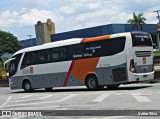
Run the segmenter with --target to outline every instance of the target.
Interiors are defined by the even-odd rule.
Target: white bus
[[[79,38],[70,39],[62,41],[54,42],[38,46],[23,49],[13,54],[12,59],[10,59],[9,72],[10,80],[9,78],[10,89],[23,89],[26,91],[32,91],[35,89],[44,88],[47,90],[52,90],[53,87],[79,86],[87,85],[85,86],[90,90],[97,90],[105,86],[112,89],[117,88],[120,84],[124,84],[141,81],[149,80],[154,78],[153,53],[153,45],[151,37],[148,33],[142,32],[130,32],[126,33],[122,33],[83,39]]]

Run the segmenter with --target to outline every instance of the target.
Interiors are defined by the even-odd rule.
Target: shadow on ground
[[[73,88],[75,89],[71,88],[73,89],[67,89],[69,88],[65,89],[63,88],[64,89],[57,88],[59,89],[54,89],[51,91],[47,91],[44,89],[39,89],[32,91],[34,92],[28,92],[31,93],[35,93],[50,92],[54,92],[52,93],[57,92],[82,92],[86,91],[89,92],[89,90],[88,89],[84,87],[85,88]],[[117,89],[113,91],[128,90],[135,90],[147,88],[151,87],[153,86],[127,86],[123,87],[120,87]],[[103,89],[97,91],[111,91],[113,90],[107,89],[106,87]],[[11,92],[14,93],[28,93],[24,91],[20,91],[18,92]]]

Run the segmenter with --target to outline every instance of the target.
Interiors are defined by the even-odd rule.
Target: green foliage
[[[0,61],[0,68],[3,67],[3,63],[4,62]]]
[[[16,38],[13,34],[6,32],[0,30],[0,59],[2,55],[6,53],[12,54],[19,50],[23,48],[22,44],[18,41],[17,36]]]
[[[8,59],[4,58],[0,58],[0,68],[4,67],[4,62]]]
[[[156,52],[155,51],[154,56],[160,56],[160,52]]]
[[[127,22],[131,24],[133,27],[134,28],[136,28],[142,31],[143,30],[143,26],[147,24],[145,23],[146,19],[143,15],[143,13],[141,13],[137,15],[133,12],[133,18],[128,20]]]

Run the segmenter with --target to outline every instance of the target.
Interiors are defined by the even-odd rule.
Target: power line
[[[158,16],[157,17],[159,21],[160,24],[160,17],[159,12],[160,10],[157,10],[152,12],[156,12]]]

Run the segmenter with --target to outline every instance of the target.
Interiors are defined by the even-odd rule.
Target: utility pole
[[[159,21],[160,24],[160,15],[159,14],[160,10],[157,10],[152,12],[156,12],[158,16],[157,17]]]
[[[159,14],[160,10],[157,10],[152,12],[156,12],[158,16],[157,15],[158,20],[157,27],[157,44],[159,50],[160,48],[160,38],[159,34],[160,26],[160,15]]]
[[[30,45],[32,48],[32,43],[31,39],[32,35],[27,35],[30,39]]]

